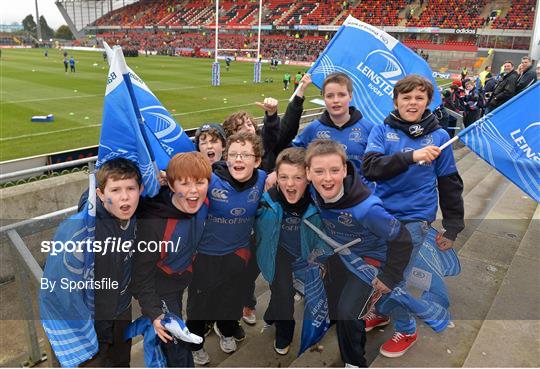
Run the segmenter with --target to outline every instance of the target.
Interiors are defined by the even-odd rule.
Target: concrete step
[[[536,206],[536,211],[521,242],[485,320],[473,345],[463,365],[467,367],[507,367],[511,366],[524,367],[540,367],[540,294],[537,289],[540,284],[540,274],[538,270],[540,262],[540,251],[538,247],[538,240],[540,236],[540,206]]]
[[[458,367],[463,366],[498,293],[509,266],[528,227],[528,223],[536,208],[536,204],[513,185],[506,186],[503,194],[490,209],[472,234],[467,240],[459,252],[462,271],[459,276],[447,278],[447,284],[452,301],[451,312],[455,326],[437,334],[423,324],[418,325],[419,338],[415,346],[400,359],[391,359],[378,356],[371,365],[377,367]],[[500,221],[502,216],[513,220],[511,225],[507,227],[508,220]],[[515,208],[522,209],[516,216]]]

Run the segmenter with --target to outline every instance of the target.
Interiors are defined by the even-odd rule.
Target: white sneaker
[[[284,348],[278,348],[276,347],[276,343],[274,340],[274,350],[280,355],[287,355],[289,351],[290,347],[290,345],[289,345]]]
[[[196,351],[192,351],[193,359],[195,364],[200,365],[205,365],[209,363],[210,363],[210,359],[209,355],[205,350],[204,348],[201,349]]]
[[[345,363],[345,368],[359,368],[359,366],[357,366],[347,363]]]
[[[236,351],[237,347],[236,341],[235,341],[234,337],[225,337],[220,331],[218,327],[217,322],[215,323],[214,324],[214,329],[215,333],[219,336],[220,340],[220,347],[223,352],[227,353],[231,353],[235,351]]]
[[[255,311],[256,310],[246,307],[243,308],[243,313],[242,320],[246,323],[250,325],[255,325],[257,320],[256,318]]]

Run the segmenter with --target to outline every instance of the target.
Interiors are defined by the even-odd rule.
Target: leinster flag
[[[397,40],[382,30],[360,21],[349,15],[325,49],[308,72],[316,86],[321,88],[325,77],[333,72],[343,72],[351,78],[353,83],[353,96],[352,105],[358,108],[367,119],[376,124],[382,124],[387,115],[394,109],[393,100],[393,88],[397,81],[410,74],[419,74],[430,80],[435,88],[434,95],[429,107],[432,111],[441,104],[441,97],[429,66],[422,58]]]
[[[144,187],[143,195],[154,197],[158,192],[160,187],[157,176],[158,172],[154,158],[154,150],[163,152],[160,146],[150,146],[148,137],[133,88],[130,75],[121,49],[115,47],[108,75],[106,91],[104,102],[103,119],[96,166],[99,168],[104,162],[118,157],[122,157],[137,163],[142,176]]]
[[[540,95],[540,82],[538,82],[488,114],[466,129],[459,133],[459,138],[473,151],[520,188],[536,201],[540,203],[540,111],[539,107]]]
[[[39,294],[40,316],[43,327],[52,348],[62,367],[75,367],[93,357],[98,352],[98,341],[94,326],[94,298],[93,289],[89,288],[70,290],[61,286],[63,280],[73,283],[83,283],[94,280],[94,255],[90,252],[80,251],[70,252],[65,249],[55,255],[49,255],[46,262],[42,280],[48,281],[48,285],[55,285],[52,289],[42,287]],[[96,211],[95,202],[96,196],[95,191],[96,187],[94,175],[90,174],[90,179],[88,200],[83,210],[61,223],[54,237],[54,241],[58,241],[65,245],[69,242],[78,242],[93,241],[95,236],[95,217]]]
[[[294,277],[303,284],[305,297],[303,321],[300,347],[298,357],[307,349],[320,341],[330,327],[330,323],[328,305],[326,293],[321,276],[319,265],[315,263],[309,263],[306,261],[299,259],[292,264]]]
[[[150,145],[152,147],[158,167],[162,170],[165,170],[169,161],[176,153],[194,151],[195,147],[185,132],[181,127],[138,75],[126,65],[127,71],[129,75],[134,95],[144,122],[144,129]],[[114,52],[105,41],[104,46],[107,53],[107,58],[111,66],[114,61]],[[122,48],[115,46],[114,50]]]

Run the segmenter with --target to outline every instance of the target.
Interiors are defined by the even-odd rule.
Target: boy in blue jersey
[[[98,342],[98,352],[89,360],[75,365],[87,367],[129,367],[130,361],[131,340],[125,341],[124,336],[124,331],[131,322],[132,310],[131,306],[132,296],[128,288],[132,275],[132,251],[117,250],[113,252],[94,252],[94,277],[96,281],[107,279],[111,281],[111,288],[94,288],[94,327]],[[135,215],[141,193],[143,189],[140,172],[135,163],[123,158],[117,158],[104,163],[96,172],[97,193],[96,206],[95,241],[104,244],[112,239],[133,243],[135,239],[136,228]],[[57,318],[68,320],[73,319],[79,313],[67,311],[65,315]],[[53,257],[64,259],[63,266],[69,258],[65,253]],[[88,195],[84,194],[80,205],[83,209]],[[46,265],[44,273],[45,279],[51,273]],[[53,265],[51,254],[47,260],[47,264]],[[54,294],[44,298],[57,298]]]
[[[170,161],[167,168],[167,178],[168,186],[163,187],[155,198],[145,200],[141,203],[137,239],[139,248],[134,260],[134,272],[132,289],[141,307],[142,313],[150,319],[158,336],[162,341],[161,345],[169,367],[194,367],[190,344],[175,338],[161,325],[165,313],[170,312],[180,317],[182,316],[182,297],[184,289],[188,286],[192,278],[192,263],[198,243],[202,235],[208,208],[207,193],[211,172],[211,166],[204,154],[197,152],[176,154]],[[159,243],[159,249],[150,245]]]
[[[210,203],[207,219],[203,235],[198,247],[198,254],[193,266],[194,278],[189,288],[188,303],[188,327],[195,335],[204,336],[206,320],[215,320],[214,330],[220,337],[220,348],[227,353],[235,352],[236,348],[234,333],[238,326],[238,321],[242,316],[242,295],[247,263],[250,258],[250,240],[257,210],[263,191],[266,174],[257,168],[261,162],[263,150],[260,138],[252,133],[241,132],[228,137],[226,151],[226,161],[221,161],[213,164],[213,173],[208,190]],[[192,346],[195,358],[200,362],[209,363],[209,357],[201,344]]]
[[[394,102],[396,109],[385,120],[385,124],[374,128],[370,135],[363,163],[363,170],[366,178],[377,182],[375,193],[383,202],[384,207],[395,217],[405,223],[412,236],[414,245],[413,258],[422,244],[427,233],[429,223],[435,220],[438,201],[440,204],[443,217],[442,223],[445,232],[437,237],[438,246],[443,250],[451,248],[458,234],[464,227],[464,211],[462,195],[463,184],[456,167],[451,146],[441,151],[438,147],[450,139],[448,133],[438,125],[438,121],[433,113],[427,108],[433,96],[433,85],[426,79],[417,75],[410,75],[397,82],[394,88]],[[396,332],[394,337],[381,346],[380,352],[387,357],[398,357],[403,355],[417,339],[415,320],[401,309],[396,309],[393,313]],[[370,330],[377,326],[386,325],[390,320],[386,317],[380,317],[374,313],[366,316],[366,329]]]
[[[330,139],[340,142],[344,147],[347,154],[347,158],[352,162],[356,171],[362,176],[361,166],[361,162],[367,143],[367,139],[374,124],[363,117],[360,111],[350,105],[353,93],[351,80],[345,73],[334,73],[327,76],[323,82],[322,93],[326,107],[326,109],[320,117],[309,124],[303,130],[292,142],[293,146],[307,147],[314,139]]]
[[[315,140],[309,146],[306,154],[307,176],[312,183],[311,194],[324,222],[327,235],[342,245],[358,239],[356,244],[330,257],[328,261],[327,278],[327,292],[331,319],[336,320],[338,341],[342,360],[349,366],[363,367],[367,365],[364,355],[366,339],[364,321],[360,318],[364,313],[365,308],[372,300],[372,296],[388,293],[402,280],[404,270],[409,261],[412,248],[411,236],[405,227],[383,208],[381,200],[372,194],[368,187],[362,182],[340,143],[332,140]],[[377,277],[369,279],[361,271],[369,268],[368,264],[380,269]]]
[[[257,261],[264,278],[270,283],[271,297],[264,318],[268,324],[274,323],[276,328],[274,347],[275,351],[281,355],[286,355],[292,341],[295,327],[294,314],[294,292],[292,274],[292,263],[299,258],[306,259],[311,251],[316,248],[327,248],[323,241],[308,227],[303,223],[303,219],[307,219],[318,228],[322,228],[322,221],[306,189],[308,184],[305,167],[305,148],[287,148],[279,154],[276,161],[276,168],[278,181],[277,185],[272,187],[263,196],[256,220],[255,231],[257,242]]]

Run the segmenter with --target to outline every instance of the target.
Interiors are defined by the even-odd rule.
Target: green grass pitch
[[[44,56],[44,49],[3,49],[0,61],[0,161],[8,160],[89,146],[98,145],[108,64],[103,60],[102,52],[68,51],[77,60],[75,73],[64,72],[62,51],[55,49],[49,50],[48,57]],[[270,70],[269,65],[263,65],[262,79],[271,78],[274,83],[253,84],[253,63],[233,62],[228,73],[222,61],[221,86],[211,87],[211,64],[214,60],[142,55],[136,58],[126,58],[128,64],[143,80],[185,130],[209,122],[222,122],[226,116],[239,110],[247,110],[257,117],[264,114],[254,103],[268,97],[274,97],[280,101],[279,112],[284,111],[292,90],[283,91],[282,77],[286,70],[293,75],[298,71],[306,71],[306,67],[280,66],[277,71]],[[31,116],[54,114],[56,120],[51,123],[34,123],[30,122]],[[309,98],[320,97],[317,87],[310,86],[305,94]],[[305,108],[316,107],[313,103],[306,102]]]

